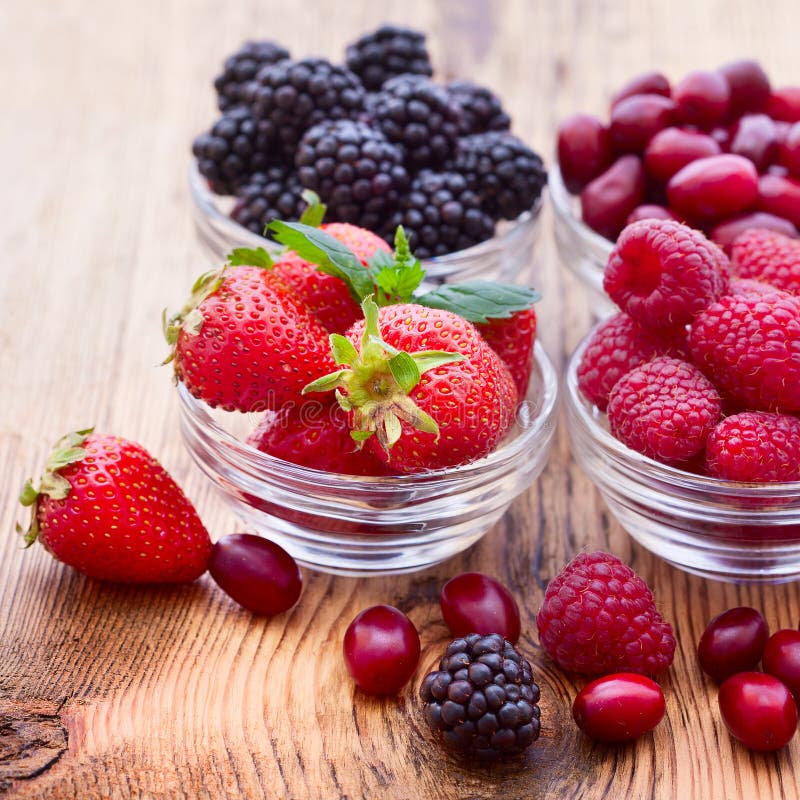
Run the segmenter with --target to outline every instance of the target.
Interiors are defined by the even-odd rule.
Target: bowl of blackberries
[[[800,221],[800,87],[776,87],[756,60],[737,60],[713,70],[694,70],[673,84],[663,73],[652,71],[634,77],[611,97],[607,121],[586,113],[576,113],[563,120],[558,130],[557,163],[550,171],[549,180],[557,244],[564,263],[587,286],[597,316],[614,313],[603,292],[603,270],[614,243],[625,225],[646,218],[677,220],[700,230],[729,254],[734,240],[751,229],[767,229],[781,236],[797,238]]]
[[[306,207],[304,192],[313,191],[327,207],[326,221],[353,224],[376,232],[391,244],[398,225],[403,225],[416,255],[423,261],[430,282],[472,279],[513,280],[529,268],[547,176],[541,157],[511,131],[511,119],[492,90],[464,79],[437,84],[422,32],[386,24],[347,47],[344,62],[338,65],[321,58],[296,57],[272,41],[248,41],[227,58],[214,83],[220,117],[193,141],[190,183],[198,235],[211,258],[217,262],[236,246],[271,248],[266,226],[275,219],[298,220]]]

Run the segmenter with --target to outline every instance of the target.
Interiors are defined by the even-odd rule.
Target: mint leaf
[[[410,265],[388,267],[380,270],[374,277],[375,284],[378,290],[378,297],[379,305],[390,305],[396,303],[405,303],[410,302],[414,291],[418,288],[426,273],[418,260]]]
[[[452,311],[474,323],[485,323],[492,319],[506,319],[516,313],[530,308],[542,297],[537,291],[527,286],[495,283],[486,281],[473,281],[462,284],[443,285],[421,296],[412,298],[415,302],[428,307]]]
[[[327,210],[327,205],[321,202],[319,195],[311,189],[304,189],[301,195],[302,199],[308,204],[302,213],[299,221],[304,224],[317,228],[321,225]]]
[[[268,228],[273,234],[276,240],[298,254],[302,258],[317,265],[320,271],[339,278],[345,282],[352,296],[358,303],[374,291],[373,281],[369,271],[365,268],[357,257],[348,247],[320,229],[301,223],[282,222],[277,220],[270,223]]]
[[[266,250],[261,246],[256,249],[244,248],[235,248],[228,256],[228,263],[233,266],[252,266],[270,269],[274,263],[272,258]]]

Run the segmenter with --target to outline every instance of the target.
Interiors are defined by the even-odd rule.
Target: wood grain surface
[[[754,755],[731,740],[717,714],[715,689],[699,675],[693,648],[708,618],[733,605],[761,607],[773,628],[797,625],[800,609],[798,585],[739,587],[704,581],[668,567],[631,542],[571,458],[562,424],[546,472],[482,541],[463,556],[413,576],[357,580],[305,572],[305,592],[295,610],[269,620],[253,618],[227,599],[207,576],[183,588],[119,588],[87,580],[51,560],[41,547],[24,553],[14,532],[20,483],[41,466],[50,445],[63,432],[90,425],[143,442],[185,487],[215,537],[238,528],[183,449],[177,428],[177,404],[167,371],[157,367],[164,354],[159,322],[162,306],[175,306],[206,263],[193,234],[186,178],[190,140],[215,117],[210,82],[224,56],[246,38],[278,38],[297,55],[317,54],[337,59],[355,35],[388,19],[426,30],[439,77],[468,76],[498,89],[515,121],[514,130],[549,158],[557,119],[577,109],[603,114],[611,90],[638,71],[657,66],[673,77],[744,55],[759,57],[777,84],[800,81],[800,59],[792,26],[796,3],[497,0],[404,1],[148,0],[126,3],[80,0],[12,1],[0,5],[0,72],[4,77],[0,169],[2,266],[0,328],[0,794],[10,798],[391,798],[623,798],[787,798],[800,798],[800,741],[773,755]],[[647,578],[680,640],[675,664],[663,681],[668,715],[653,734],[621,748],[593,745],[571,723],[569,708],[578,687],[541,654],[533,623],[546,583],[569,557],[584,547],[610,549]],[[492,767],[470,767],[448,756],[424,730],[415,690],[448,638],[437,604],[438,590],[446,578],[472,567],[494,574],[511,587],[523,610],[522,650],[532,659],[542,690],[543,737],[519,761]],[[353,689],[339,652],[345,627],[357,612],[373,603],[392,603],[407,612],[419,629],[424,648],[418,674],[398,699],[374,700]],[[559,366],[591,322],[582,290],[556,260],[547,210],[536,258],[541,340]]]

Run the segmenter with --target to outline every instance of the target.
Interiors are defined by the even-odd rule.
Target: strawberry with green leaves
[[[37,489],[30,480],[23,488],[20,498],[23,505],[32,509],[31,522],[24,536],[28,546],[38,539],[56,559],[91,577],[103,580],[133,583],[180,583],[193,581],[206,571],[212,547],[209,536],[192,504],[164,468],[140,445],[118,437],[96,434],[90,429],[70,434],[59,441],[49,459]]]

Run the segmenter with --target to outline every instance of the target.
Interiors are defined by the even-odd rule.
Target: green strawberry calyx
[[[393,347],[383,340],[380,334],[378,318],[378,307],[372,296],[368,296],[361,304],[365,319],[365,326],[359,349],[347,338],[339,334],[330,335],[331,350],[336,363],[345,367],[318,379],[304,387],[303,393],[335,390],[339,405],[353,415],[352,438],[360,444],[375,434],[382,448],[388,453],[402,434],[402,421],[419,430],[439,437],[438,423],[417,405],[409,395],[425,372],[445,364],[462,361],[465,357],[459,353],[432,350],[409,353]]]
[[[23,535],[26,547],[32,545],[37,539],[39,532],[38,507],[41,496],[45,496],[58,500],[66,498],[71,490],[71,485],[67,479],[60,475],[59,471],[70,464],[81,461],[86,455],[86,451],[82,446],[94,428],[89,428],[67,434],[58,441],[48,459],[38,488],[34,486],[32,479],[27,480],[23,486],[19,497],[20,503],[25,507],[31,507],[31,520],[26,530],[17,524],[17,532]]]

